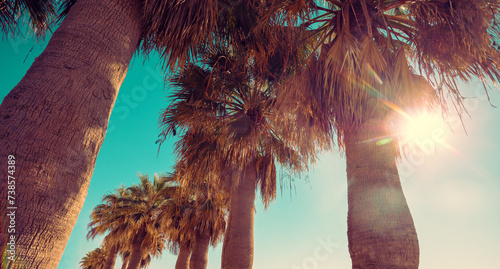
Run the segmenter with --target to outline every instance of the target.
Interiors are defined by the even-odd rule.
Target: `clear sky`
[[[500,169],[500,109],[494,109],[483,96],[479,82],[464,86],[464,95],[470,97],[466,104],[472,117],[465,120],[468,135],[459,127],[454,128],[454,132],[447,126],[434,126],[430,133],[419,138],[425,147],[421,154],[412,156],[400,163],[400,172],[406,197],[415,222],[420,244],[420,269],[468,269],[472,268],[491,269],[500,269]],[[347,209],[345,159],[335,150],[321,154],[321,159],[305,177],[295,179],[292,192],[286,188],[266,212],[259,199],[256,203],[254,269],[322,268],[350,268],[351,264],[347,244]],[[101,202],[102,196],[123,184],[127,186],[138,182],[137,172],[148,174],[169,172],[174,162],[173,141],[163,145],[158,157],[156,141],[158,133],[157,123],[160,110],[168,104],[165,97],[171,90],[163,87],[163,78],[155,57],[146,60],[141,56],[135,56],[118,97],[104,143],[101,148],[86,200],[58,268],[63,269],[77,269],[84,254],[100,245],[101,237],[89,242],[85,237],[91,209]],[[46,43],[20,37],[15,39],[2,38],[0,45],[0,101],[18,83]],[[177,257],[165,252],[161,258],[153,260],[149,269],[173,268]],[[221,246],[209,250],[209,269],[220,268]],[[500,93],[497,88],[491,95],[493,104],[500,106]],[[444,133],[444,144],[430,134],[436,130]],[[121,262],[119,258],[114,268],[119,268]]]

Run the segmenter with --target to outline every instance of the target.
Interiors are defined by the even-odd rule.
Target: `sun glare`
[[[425,112],[420,114],[413,117],[404,118],[401,122],[398,127],[399,131],[399,138],[401,143],[404,144],[417,145],[423,143],[424,141],[431,140],[438,143],[443,143],[445,131],[448,127],[439,114]]]

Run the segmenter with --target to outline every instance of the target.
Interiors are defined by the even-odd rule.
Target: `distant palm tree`
[[[110,250],[106,263],[106,269],[114,267],[114,262],[118,253],[121,252],[124,261],[130,269],[136,269],[143,266],[148,266],[151,256],[155,257],[161,254],[166,242],[166,236],[162,233],[163,228],[161,223],[158,218],[162,208],[169,203],[175,189],[167,178],[155,174],[152,184],[147,176],[139,174],[141,183],[128,188],[120,187],[114,193],[104,196],[103,203],[95,207],[91,215],[92,222],[89,225],[90,230],[87,237],[93,239],[96,235],[108,233],[103,242]]]
[[[105,250],[101,247],[100,247],[88,252],[85,257],[83,257],[81,262],[80,263],[80,267],[83,269],[103,269],[106,258],[108,254],[106,250]]]
[[[174,193],[175,189],[165,177],[159,177],[156,173],[152,182],[150,182],[148,176],[139,175],[141,183],[128,188],[127,191],[130,195],[125,198],[118,198],[119,209],[120,213],[124,218],[124,229],[131,244],[131,253],[127,269],[139,269],[142,260],[150,255],[155,257],[161,254],[167,240],[166,236],[163,233],[162,223],[158,218],[161,208],[168,203],[172,203],[169,198]]]
[[[179,163],[177,173],[181,187],[181,197],[187,193],[195,198],[191,206],[187,208],[185,214],[186,224],[190,227],[194,236],[192,250],[189,263],[190,269],[203,269],[207,267],[208,259],[208,250],[210,243],[214,248],[222,240],[226,227],[226,219],[229,202],[227,193],[208,181],[206,181],[200,185],[195,184],[188,178],[183,175],[181,166]],[[185,166],[184,168],[190,169]]]
[[[4,99],[0,107],[0,156],[14,155],[17,160],[15,177],[24,179],[17,182],[16,256],[23,261],[23,265],[10,264],[11,268],[29,267],[56,268],[84,202],[98,153],[105,136],[111,111],[133,55],[140,48],[146,52],[157,49],[171,68],[177,63],[184,63],[191,50],[197,43],[210,37],[217,17],[219,0],[175,0],[171,1],[113,0],[66,0],[57,4],[64,7],[62,23],[53,34],[44,51],[34,62],[21,81]],[[55,1],[3,1],[0,12],[7,15],[7,25],[12,25],[12,15],[19,3],[30,10],[34,10],[34,18],[43,18],[44,14],[38,13],[38,9],[49,9]],[[6,215],[7,193],[1,192],[1,214]],[[0,181],[0,189],[7,189],[6,181]],[[6,248],[6,241],[2,239],[0,248]],[[2,168],[2,173],[7,174],[7,168]],[[6,220],[2,218],[3,226]]]
[[[168,223],[165,227],[165,232],[172,247],[169,248],[178,250],[178,257],[175,269],[200,268],[206,268],[207,262],[208,247],[211,242],[214,247],[219,243],[222,237],[226,226],[227,204],[226,196],[217,190],[205,183],[200,186],[194,185],[187,181],[180,171],[178,163],[176,172],[172,174],[172,178],[180,183],[173,197],[173,203],[163,207],[159,216],[164,222]]]
[[[446,110],[446,98],[450,97],[459,112],[463,107],[457,81],[475,79],[499,81],[500,77],[500,55],[494,45],[500,37],[498,21],[500,1],[475,0],[471,1],[451,0],[410,1],[406,0],[376,0],[282,1],[268,1],[264,11],[270,20],[261,21],[262,28],[267,28],[270,22],[280,24],[307,27],[317,34],[312,37],[317,41],[318,57],[311,57],[307,70],[284,84],[280,100],[288,110],[295,108],[293,112],[337,139],[341,150],[345,152],[347,162],[348,194],[348,229],[349,247],[353,268],[417,268],[419,263],[419,249],[417,236],[412,218],[402,190],[395,161],[400,153],[396,135],[388,127],[391,117],[405,115],[404,109],[415,107],[432,107],[437,100]]]
[[[179,190],[177,190],[175,197],[172,203],[162,208],[159,217],[166,225],[164,227],[164,231],[168,239],[169,248],[171,252],[178,255],[175,267],[175,269],[185,269],[189,268],[189,261],[192,247],[195,237],[190,226],[186,223],[184,215],[193,202],[189,197],[181,198],[178,196]]]
[[[103,269],[113,269],[118,253],[127,246],[125,225],[124,221],[126,220],[119,210],[120,205],[116,204],[122,199],[127,198],[128,194],[127,189],[123,187],[117,189],[114,194],[104,196],[103,201],[104,203],[96,206],[91,213],[91,221],[88,226],[90,230],[87,235],[87,239],[93,239],[98,235],[102,235],[108,233],[104,239],[102,244],[109,249],[108,256],[104,265]]]
[[[176,134],[178,130],[186,131],[176,148],[182,163],[190,167],[181,173],[191,182],[218,184],[219,188],[229,190],[230,196],[228,224],[224,239],[222,258],[222,268],[251,268],[253,261],[253,226],[255,191],[259,185],[265,206],[276,197],[276,162],[280,163],[284,168],[296,172],[303,169],[307,158],[296,150],[298,145],[284,139],[282,126],[276,123],[274,86],[291,72],[293,65],[286,66],[287,56],[290,63],[301,59],[297,54],[282,55],[276,52],[275,57],[261,59],[245,52],[255,45],[230,44],[219,42],[214,45],[209,45],[201,50],[199,55],[204,61],[199,65],[189,65],[177,76],[171,80],[179,90],[172,95],[173,101],[161,116],[160,121],[163,127],[160,142],[170,134]],[[278,28],[275,34],[288,37],[292,34],[301,35],[300,29]],[[274,72],[269,74],[270,66],[275,68]],[[290,39],[283,38],[283,44]],[[267,69],[259,68],[268,65]]]
[[[195,239],[190,259],[190,269],[206,269],[208,264],[208,249],[210,245],[214,247],[222,240],[226,227],[226,221],[228,201],[220,194],[216,194],[211,197],[209,195],[198,195],[196,201],[196,206],[191,212],[194,216],[191,217],[191,222],[193,222],[195,226]]]

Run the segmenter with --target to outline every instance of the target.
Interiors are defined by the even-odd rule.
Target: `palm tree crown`
[[[163,232],[163,223],[158,220],[161,209],[166,205],[171,202],[170,197],[174,192],[175,187],[173,187],[166,177],[161,177],[155,174],[153,182],[150,182],[148,177],[140,174],[139,177],[141,181],[140,185],[134,185],[129,188],[119,188],[115,193],[107,195],[103,198],[104,203],[97,206],[93,211],[91,215],[92,221],[89,225],[90,230],[88,234],[88,238],[93,238],[97,235],[109,232],[105,239],[105,245],[112,247],[118,247],[122,253],[128,251],[133,255],[137,255],[136,260],[139,261],[146,258],[150,255],[154,257],[160,255],[165,245],[167,239]],[[134,243],[136,248],[134,253]]]
[[[107,250],[106,250],[101,247],[99,247],[87,253],[85,257],[83,257],[80,263],[80,267],[83,269],[100,269],[104,268],[104,264],[106,260],[107,254],[108,256]]]
[[[500,79],[498,68],[500,55],[493,45],[500,32],[495,17],[500,7],[500,2],[483,0],[471,1],[449,0],[423,1],[383,1],[363,0],[345,1],[335,0],[322,2],[311,0],[293,2],[285,1],[273,1],[262,11],[268,18],[260,23],[263,28],[267,21],[283,24],[298,25],[314,29],[319,54],[309,62],[309,69],[284,85],[285,91],[290,99],[309,100],[296,109],[306,108],[326,115],[317,117],[333,121],[341,146],[343,131],[373,117],[385,117],[389,113],[400,113],[401,109],[417,106],[432,108],[437,100],[446,110],[446,99],[449,95],[458,111],[463,109],[461,96],[457,84],[459,79],[467,81],[473,78],[496,80]],[[311,102],[318,107],[311,108]]]

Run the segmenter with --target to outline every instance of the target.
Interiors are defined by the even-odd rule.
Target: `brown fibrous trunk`
[[[0,158],[4,163],[11,154],[15,159],[15,202],[7,205],[7,180],[0,180],[1,198],[1,215],[5,216],[12,211],[15,215],[15,229],[0,236],[1,249],[5,249],[10,242],[4,239],[15,238],[15,263],[9,260],[9,253],[4,251],[2,259],[8,268],[57,268],[59,262],[85,199],[97,156],[105,135],[112,108],[132,57],[139,43],[141,23],[140,9],[135,1],[101,0],[78,0],[74,5],[65,19],[53,35],[44,51],[35,61],[21,81],[4,99],[0,107]],[[9,220],[2,216],[2,227],[9,227]],[[3,175],[7,175],[7,165],[2,165],[0,171]],[[9,206],[17,207],[11,210]]]
[[[208,262],[208,252],[210,240],[210,234],[208,229],[205,229],[203,232],[197,231],[192,253],[190,259],[190,269],[206,269]]]
[[[127,269],[140,269],[141,265],[141,262],[143,257],[142,244],[146,234],[145,227],[142,227],[138,232],[134,238],[132,242],[132,250],[129,258],[128,265]]]
[[[228,223],[225,234],[222,253],[222,269],[251,269],[253,264],[254,240],[253,236],[254,224],[254,212],[255,192],[257,175],[255,161],[245,167],[244,173],[238,185],[232,190],[229,209]]]
[[[191,252],[190,247],[186,244],[182,244],[184,245],[181,245],[177,259],[175,267],[175,269],[187,269],[189,268],[190,256]]]
[[[396,162],[396,141],[391,141],[385,128],[383,120],[372,119],[362,124],[357,128],[347,131],[344,138],[346,150],[348,186],[348,233],[349,249],[352,261],[352,267],[358,269],[382,268],[403,269],[417,269],[419,262],[419,249],[417,236],[413,220],[403,192],[398,173]]]
[[[105,262],[103,269],[113,269],[116,261],[116,259],[118,252],[118,248],[117,246],[113,246],[109,251],[108,255]]]

